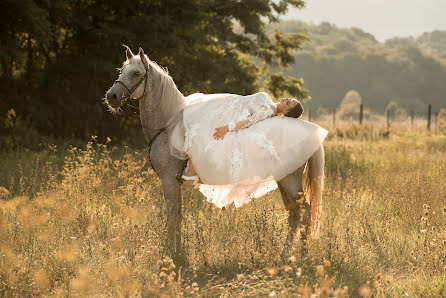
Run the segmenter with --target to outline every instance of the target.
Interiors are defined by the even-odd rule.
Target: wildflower
[[[324,266],[326,267],[330,267],[331,266],[331,262],[329,260],[325,260],[324,262]]]
[[[324,266],[320,265],[316,266],[316,275],[321,276],[325,275],[324,274]]]
[[[312,289],[310,287],[306,286],[304,287],[298,287],[297,291],[298,292],[296,293],[302,297],[311,297],[312,293]]]
[[[266,271],[269,275],[273,276],[278,274],[279,270],[279,268],[277,267],[270,267],[272,268],[267,268]]]
[[[320,297],[324,297],[329,298],[331,296],[332,292],[332,291],[329,287],[325,286],[317,290],[317,296]]]
[[[302,269],[300,268],[299,267],[296,271],[296,277],[299,278],[302,276]]]
[[[197,292],[199,289],[198,285],[195,281],[193,284],[192,282],[192,286],[191,284],[193,291]]]
[[[171,272],[168,276],[167,279],[169,282],[173,282],[175,278],[176,274],[175,272]]]
[[[364,285],[360,287],[358,292],[360,297],[371,297],[372,293],[372,292],[371,288],[367,285]]]
[[[333,293],[333,297],[339,298],[341,297],[345,297],[347,296],[345,290],[341,288],[336,289]]]
[[[293,270],[293,268],[292,267],[288,265],[284,265],[282,268],[282,270],[286,273],[287,273]]]

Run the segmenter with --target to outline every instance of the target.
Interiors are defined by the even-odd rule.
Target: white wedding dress
[[[233,203],[238,207],[277,188],[277,182],[303,165],[321,145],[327,134],[326,130],[315,124],[302,120],[283,116],[271,117],[275,111],[275,105],[267,93],[262,92],[247,96],[243,96],[231,94],[216,94],[206,95],[199,93],[186,97],[186,105],[181,115],[173,125],[169,132],[171,149],[171,153],[178,158],[183,159],[191,158],[193,165],[203,184],[198,188],[209,201],[221,208]],[[222,141],[213,138],[215,128],[240,121],[249,119],[250,127],[227,133]]]

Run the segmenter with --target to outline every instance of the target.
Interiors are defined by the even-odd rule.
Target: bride
[[[252,95],[244,96],[229,94],[216,94],[206,95],[199,93],[186,97],[186,105],[179,116],[169,128],[170,148],[171,154],[180,159],[189,161],[182,178],[193,182],[206,197],[208,201],[221,208],[233,203],[238,207],[277,188],[277,182],[303,165],[321,145],[327,134],[326,130],[317,125],[297,118],[303,113],[303,107],[297,99],[284,98],[278,103],[274,103],[267,93],[261,92]],[[198,184],[199,179],[202,184]]]

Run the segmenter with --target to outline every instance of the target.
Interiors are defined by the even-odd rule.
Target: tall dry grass
[[[164,254],[166,235],[164,205],[160,183],[147,164],[144,151],[114,147],[92,141],[84,148],[59,149],[54,146],[38,152],[26,151],[0,153],[0,185],[8,190],[1,191],[0,210],[0,292],[2,296],[82,296],[86,295],[109,296],[228,296],[297,296],[308,297],[315,294],[321,297],[364,296],[446,296],[446,135],[440,131],[428,133],[424,129],[393,128],[388,135],[384,126],[366,124],[361,127],[353,125],[332,127],[326,143],[326,183],[320,239],[308,243],[308,253],[301,257],[298,243],[289,259],[282,261],[279,252],[286,235],[286,213],[277,191],[238,209],[230,208],[223,211],[205,202],[199,192],[184,187],[184,215],[183,232],[188,264],[180,269]]]

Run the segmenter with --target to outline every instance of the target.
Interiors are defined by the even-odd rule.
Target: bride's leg
[[[193,166],[192,161],[190,158],[188,162],[188,167],[186,171],[182,176],[182,178],[183,180],[193,184],[196,189],[200,186],[200,182],[199,184],[200,179],[197,174]]]
[[[184,173],[185,176],[196,176],[197,174],[193,166],[192,159],[190,158],[188,163],[189,167],[187,171],[187,172]]]

